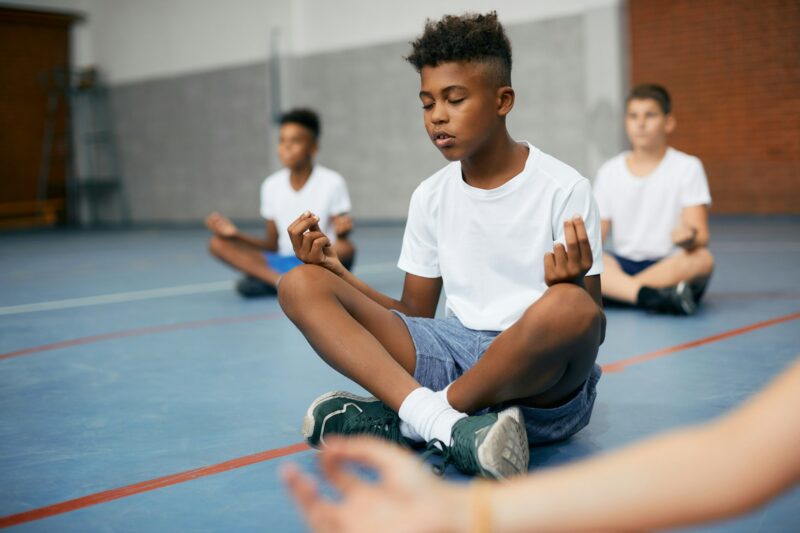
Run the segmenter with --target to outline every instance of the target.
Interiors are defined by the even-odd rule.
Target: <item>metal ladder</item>
[[[73,174],[69,187],[69,198],[73,220],[83,225],[130,224],[130,211],[124,185],[121,176],[117,149],[113,126],[109,88],[99,80],[95,71],[78,72],[78,83],[73,84],[69,91],[72,111],[72,162]]]

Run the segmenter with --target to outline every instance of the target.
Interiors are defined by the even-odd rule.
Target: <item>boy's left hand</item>
[[[593,264],[593,255],[584,223],[581,217],[577,215],[571,219],[564,222],[564,233],[567,246],[557,242],[553,248],[553,252],[545,253],[544,260],[545,283],[550,287],[558,283],[574,283],[582,285],[584,275],[589,271]]]
[[[205,223],[209,230],[210,230],[216,235],[225,238],[230,238],[236,236],[238,229],[227,217],[217,212],[213,212],[205,219]]]

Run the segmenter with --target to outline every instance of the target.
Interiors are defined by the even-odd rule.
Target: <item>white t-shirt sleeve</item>
[[[700,205],[711,205],[711,198],[708,183],[704,168],[700,160],[696,158],[692,158],[689,168],[685,176],[684,183],[681,193],[681,203],[683,207],[688,207]]]
[[[439,265],[437,241],[435,231],[435,222],[431,214],[426,210],[424,194],[419,186],[412,195],[409,210],[398,267],[405,272],[422,277],[435,278],[442,276]]]
[[[591,186],[588,180],[582,178],[569,192],[562,208],[554,214],[556,218],[552,221],[554,240],[565,245],[564,228],[564,222],[577,214],[583,218],[593,255],[593,265],[586,275],[595,275],[603,272],[603,253],[601,235],[600,214],[592,192]]]
[[[263,219],[274,220],[277,218],[276,203],[276,199],[270,191],[269,180],[265,179],[261,186],[260,193],[260,213]]]
[[[604,220],[609,220],[612,218],[611,205],[611,193],[610,189],[607,165],[599,170],[593,185],[593,190],[599,213],[600,218]]]
[[[345,180],[341,176],[337,176],[334,187],[331,192],[330,213],[332,216],[336,216],[347,213],[351,211],[351,202]]]

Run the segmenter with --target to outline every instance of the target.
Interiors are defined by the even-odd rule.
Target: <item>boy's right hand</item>
[[[321,230],[319,226],[319,217],[307,210],[288,226],[289,237],[297,258],[307,264],[314,264],[326,268],[337,275],[341,275],[345,270],[331,244],[330,240]]]
[[[334,229],[338,238],[346,238],[349,233],[353,230],[353,223],[352,218],[348,215],[339,215],[332,218],[332,221]]]
[[[546,253],[544,257],[544,275],[546,286],[552,286],[558,283],[574,283],[582,286],[584,276],[591,268],[593,264],[593,256],[587,232],[582,218],[577,215],[564,223],[564,234],[567,247],[560,243],[555,244],[552,252]]]
[[[234,237],[238,231],[237,227],[226,217],[217,212],[213,212],[205,219],[205,223],[209,230],[213,232],[215,235],[226,238]]]

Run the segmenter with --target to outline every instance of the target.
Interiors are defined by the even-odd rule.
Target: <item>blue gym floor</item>
[[[15,525],[19,531],[304,531],[304,526],[276,476],[279,465],[292,460],[314,471],[316,453],[301,446],[300,423],[308,403],[320,393],[334,389],[360,390],[322,363],[282,313],[275,299],[242,300],[232,290],[233,273],[207,256],[205,231],[197,229],[129,230],[125,231],[43,231],[0,234],[0,526]],[[800,289],[796,288],[800,249],[800,218],[717,218],[712,221],[713,250],[718,266],[703,308],[692,318],[647,315],[633,310],[609,309],[608,337],[598,359],[606,367],[591,425],[568,442],[532,450],[531,469],[555,465],[616,447],[663,430],[708,419],[730,409],[770,380],[800,353]],[[360,227],[354,236],[360,249],[356,273],[379,290],[399,297],[403,275],[395,266],[402,235],[402,226]],[[800,488],[746,516],[702,531],[800,531]]]

